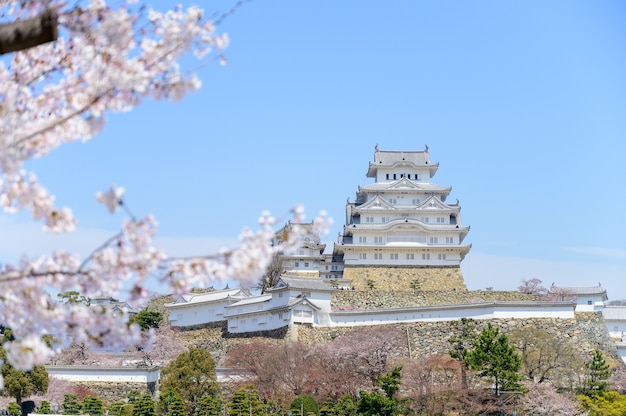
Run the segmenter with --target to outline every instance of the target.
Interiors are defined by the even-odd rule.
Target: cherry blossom
[[[5,22],[36,16],[48,7],[58,14],[59,37],[56,41],[14,53],[0,60],[0,206],[7,213],[26,211],[49,232],[70,232],[78,226],[70,208],[55,206],[55,196],[40,184],[35,174],[23,168],[31,159],[44,157],[64,143],[90,140],[102,130],[109,113],[130,111],[147,99],[178,101],[202,85],[197,76],[182,66],[181,59],[190,53],[205,62],[226,62],[221,52],[230,42],[226,33],[218,33],[219,22],[236,8],[213,21],[206,19],[198,6],[161,12],[132,1],[108,3],[104,0],[87,0],[83,2],[0,0],[0,15]],[[47,362],[53,354],[76,342],[97,350],[118,351],[142,341],[138,325],[128,325],[128,316],[116,314],[97,305],[65,303],[54,297],[58,293],[75,290],[88,298],[101,295],[114,296],[124,293],[130,302],[142,300],[151,293],[148,281],[155,276],[173,293],[181,293],[193,286],[207,286],[234,279],[248,287],[261,277],[277,248],[270,245],[277,220],[268,213],[261,214],[258,230],[243,229],[239,247],[200,257],[172,258],[152,243],[159,224],[150,214],[137,219],[123,202],[124,189],[112,185],[108,190],[95,196],[112,214],[122,205],[130,218],[124,220],[120,232],[112,236],[85,258],[60,250],[36,258],[23,257],[18,264],[0,265],[0,322],[12,329],[14,340],[4,343],[8,361],[17,368],[25,370]],[[314,221],[314,231],[324,235],[332,221],[322,212]],[[300,235],[295,226],[280,249],[296,248]],[[297,224],[304,219],[304,207],[297,206],[290,211],[289,220]]]

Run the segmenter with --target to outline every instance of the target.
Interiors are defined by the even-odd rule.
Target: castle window
[[[438,259],[440,260],[444,260],[446,259],[446,255],[444,254],[438,254]]]
[[[366,253],[361,253],[360,256],[361,259],[366,259],[367,257],[366,258]]]
[[[387,172],[386,177],[386,179],[389,180],[389,175]]]
[[[309,262],[305,262],[304,265],[304,267],[309,267]]]
[[[295,267],[299,267],[300,264],[297,260],[295,263]]]
[[[454,242],[454,237],[446,237],[446,243],[449,244],[453,244]]]
[[[412,253],[407,253],[406,255],[406,259],[409,260],[414,260],[414,254]]]
[[[594,303],[590,300],[588,300],[587,303],[588,305],[592,305]]]
[[[438,237],[430,237],[430,244],[437,244],[438,242]]]
[[[429,260],[430,258],[430,254],[424,253],[426,254],[422,254],[422,260]]]
[[[423,217],[422,220],[423,218],[423,222],[427,223],[429,222],[429,218],[427,217]]]
[[[383,242],[383,237],[379,237],[381,236],[377,237],[374,237],[374,243],[377,244],[382,244]]]
[[[418,180],[420,179],[420,176],[417,174],[415,174],[414,177],[417,181]]]
[[[393,179],[395,180],[396,178],[397,180],[395,172],[393,175]]]
[[[390,259],[393,260],[395,259],[396,261],[398,258],[398,254],[396,253],[391,253],[390,255]]]
[[[366,243],[367,241],[367,237],[365,236],[360,236],[359,239],[359,243]]]

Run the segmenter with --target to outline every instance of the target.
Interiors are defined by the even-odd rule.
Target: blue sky
[[[110,216],[93,195],[113,182],[126,187],[126,200],[137,216],[152,212],[161,223],[160,244],[175,255],[209,253],[223,245],[230,246],[243,226],[255,226],[259,214],[267,209],[279,217],[296,203],[303,203],[310,218],[324,208],[336,220],[327,242],[330,248],[343,224],[346,198],[353,200],[358,185],[371,183],[365,174],[377,143],[382,150],[422,150],[428,143],[431,159],[441,164],[433,182],[453,188],[450,200],[460,199],[463,223],[472,227],[467,239],[474,246],[461,266],[469,289],[515,289],[524,278],[538,277],[547,285],[603,285],[612,299],[626,298],[626,223],[623,218],[626,201],[626,3],[619,1],[432,2],[420,1],[296,1],[256,0],[246,3],[220,27],[229,34],[228,66],[210,65],[199,71],[203,89],[178,103],[148,102],[131,113],[110,115],[104,133],[85,144],[68,145],[45,158],[28,164],[63,205],[73,207],[81,229],[72,235],[57,237],[41,236],[39,224],[31,224],[22,217],[1,216],[0,261],[13,261],[24,251],[35,254],[60,245],[85,254],[118,228],[123,215]],[[222,1],[198,3],[208,12],[227,11],[234,2]],[[173,4],[160,0],[152,5],[162,9]]]

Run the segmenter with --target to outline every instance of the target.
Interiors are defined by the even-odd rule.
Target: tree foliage
[[[483,330],[474,343],[474,347],[466,356],[466,361],[471,368],[479,371],[479,375],[490,379],[493,383],[495,396],[502,391],[522,391],[523,387],[520,382],[522,377],[519,373],[521,365],[521,359],[515,351],[515,347],[510,344],[507,336],[499,333],[499,329],[493,327],[490,322]]]
[[[83,408],[78,399],[76,394],[64,394],[64,400],[61,406],[62,411],[64,415],[78,415],[82,413]]]
[[[319,415],[319,406],[317,402],[313,396],[309,394],[302,394],[295,397],[292,401],[290,407],[292,414],[297,413],[305,416],[311,414],[315,415]]]
[[[132,416],[156,416],[155,403],[150,395],[145,394],[140,397],[133,405],[133,409]]]
[[[603,355],[600,350],[596,349],[592,354],[592,357],[590,361],[586,363],[586,367],[588,370],[587,378],[583,390],[583,394],[591,396],[607,391],[610,384],[609,379],[612,373],[609,366],[606,362]]]
[[[83,399],[83,412],[92,416],[97,416],[104,415],[105,410],[101,399],[97,397],[92,396],[88,396]]]
[[[161,313],[157,311],[142,310],[130,321],[138,324],[143,331],[147,330],[151,328],[158,328],[163,318]]]
[[[4,385],[3,394],[14,398],[19,405],[23,399],[33,394],[44,393],[47,391],[49,383],[48,373],[43,365],[35,366],[32,370],[28,371],[19,370],[13,367],[10,363],[5,360],[1,368],[1,373],[4,380]],[[4,357],[4,354],[0,352],[0,357]]]
[[[185,409],[185,404],[183,400],[179,394],[171,388],[168,388],[167,391],[162,392],[159,396],[158,407],[158,412],[160,415],[177,416],[184,416],[188,414]]]
[[[601,391],[591,396],[582,394],[578,396],[582,408],[586,411],[589,416],[621,416],[626,415],[626,396],[614,391]]]
[[[184,352],[171,362],[162,370],[161,377],[161,389],[164,391],[172,390],[178,393],[185,402],[187,409],[191,409],[191,407],[195,401],[206,395],[214,395],[218,393],[215,370],[215,362],[208,350],[201,348],[191,348],[188,352]]]
[[[232,396],[229,405],[229,415],[234,416],[262,416],[265,412],[265,407],[263,403],[260,399],[256,388],[254,385],[250,384],[235,391]]]

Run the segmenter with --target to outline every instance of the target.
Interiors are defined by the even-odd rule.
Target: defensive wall
[[[350,280],[352,287],[357,290],[366,290],[372,287],[377,290],[394,291],[416,289],[427,291],[433,290],[440,291],[467,291],[460,267],[456,266],[443,267],[423,266],[391,266],[387,265],[375,266],[371,265],[357,266],[352,265],[344,267],[343,280]]]

